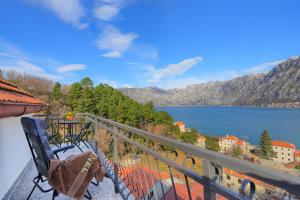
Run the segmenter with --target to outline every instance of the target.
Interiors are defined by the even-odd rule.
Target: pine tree
[[[60,83],[59,82],[55,82],[55,83],[52,90],[51,95],[50,97],[52,101],[54,101],[52,100],[58,101],[62,95],[61,92],[61,87],[62,87]]]
[[[272,140],[269,134],[269,131],[265,129],[261,135],[260,137],[259,150],[260,157],[265,159],[269,159],[274,156],[274,152],[272,146]]]

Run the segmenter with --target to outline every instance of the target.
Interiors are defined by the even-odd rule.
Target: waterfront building
[[[184,122],[180,121],[176,122],[175,121],[175,125],[179,127],[180,132],[186,132],[186,128]]]
[[[206,138],[204,136],[200,135],[199,135],[197,139],[197,141],[195,145],[201,148],[205,148],[205,146]]]
[[[273,160],[286,164],[286,163],[290,163],[294,162],[295,150],[296,150],[295,145],[284,141],[272,141],[272,145],[274,153],[275,153],[275,158],[274,156]]]
[[[246,142],[233,135],[228,135],[225,137],[221,137],[219,140],[220,151],[224,153],[229,152],[231,151],[234,146],[238,145],[244,153],[246,150]]]

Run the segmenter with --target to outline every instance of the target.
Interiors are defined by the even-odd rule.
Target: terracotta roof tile
[[[295,156],[300,157],[300,150],[296,150],[294,154]]]
[[[223,172],[226,174],[234,176],[241,179],[247,179],[254,182],[256,184],[264,186],[270,188],[274,187],[273,186],[261,181],[245,175],[237,172],[233,170],[231,170],[227,168],[223,168]]]
[[[285,141],[272,141],[272,146],[282,147],[287,148],[295,149],[295,145],[287,142]]]
[[[236,144],[241,146],[245,145],[245,141],[241,140],[238,140],[236,143]]]
[[[175,121],[175,125],[180,126],[185,125],[184,122],[180,121],[176,122]]]
[[[34,97],[29,93],[17,87],[17,86],[2,79],[0,79],[0,102],[12,103],[16,103],[35,104],[44,104],[42,101]]]
[[[231,140],[238,141],[239,139],[239,138],[233,135],[229,135],[229,136],[219,138],[222,139]]]

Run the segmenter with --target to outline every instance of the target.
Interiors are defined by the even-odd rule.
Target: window
[[[288,158],[288,161],[290,161],[290,158]]]
[[[240,179],[238,179],[238,183],[241,184],[242,182],[242,180]]]
[[[230,174],[229,176],[228,174],[226,178],[229,180],[231,180]]]
[[[230,188],[231,188],[231,186],[228,182],[227,184],[227,187]]]

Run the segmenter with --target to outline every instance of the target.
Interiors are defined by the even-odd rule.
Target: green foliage
[[[53,100],[58,101],[61,97],[62,96],[61,89],[62,86],[61,85],[59,82],[55,82],[55,83],[52,90],[50,94],[50,98],[53,102]]]
[[[81,98],[82,94],[82,85],[79,83],[73,83],[71,86],[70,90],[67,96],[66,103],[70,106],[72,110],[77,111],[78,111],[79,103],[79,99]]]
[[[168,113],[161,111],[155,111],[153,104],[150,102],[143,105],[133,100],[119,91],[113,88],[106,84],[100,84],[93,88],[93,83],[90,78],[86,77],[79,82],[72,84],[69,92],[67,96],[67,103],[73,111],[80,112],[87,112],[125,124],[135,127],[142,128],[149,124],[156,125],[163,125],[165,128],[166,134],[178,138],[179,132],[178,128],[173,125],[173,119]]]
[[[220,140],[216,137],[205,135],[206,141],[205,140],[206,148],[208,149],[216,152],[220,151],[219,141]]]
[[[193,128],[192,127],[191,131],[182,133],[182,135],[180,137],[182,141],[187,143],[194,144],[197,142],[197,139],[199,135],[197,130]]]
[[[233,156],[239,158],[242,154],[242,150],[240,146],[238,145],[234,145],[232,149],[232,153],[231,151],[232,155]]]
[[[272,140],[269,134],[268,130],[265,129],[261,135],[260,138],[259,149],[259,153],[260,157],[266,159],[271,159],[269,158],[274,157],[275,154],[272,148]]]

